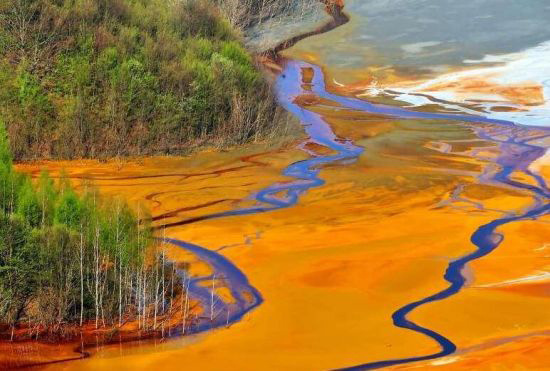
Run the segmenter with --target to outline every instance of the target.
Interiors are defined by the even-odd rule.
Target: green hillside
[[[6,123],[14,159],[100,157],[170,153],[181,153],[203,144],[232,145],[258,138],[271,131],[281,114],[275,104],[268,85],[257,70],[251,57],[241,45],[238,35],[213,5],[201,0],[168,1],[164,0],[3,0],[0,5],[0,115]]]

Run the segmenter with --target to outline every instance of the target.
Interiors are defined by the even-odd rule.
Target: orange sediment
[[[177,339],[135,347],[106,346],[89,359],[50,366],[71,369],[117,368],[121,369],[180,368],[183,361],[190,369],[213,370],[280,370],[329,369],[385,359],[414,356],[437,351],[438,347],[429,338],[392,326],[391,315],[397,308],[442,289],[446,284],[442,277],[449,261],[475,249],[468,240],[478,226],[496,219],[506,212],[520,211],[531,204],[532,198],[524,193],[477,183],[475,176],[492,163],[465,155],[478,147],[487,152],[498,152],[497,144],[478,140],[468,127],[447,123],[431,123],[378,119],[355,112],[334,111],[325,105],[310,108],[322,113],[340,137],[352,139],[367,150],[355,164],[323,168],[324,186],[309,191],[296,206],[268,213],[211,220],[167,229],[165,235],[215,250],[219,249],[248,276],[251,283],[261,292],[265,302],[237,324],[188,339]],[[494,253],[467,266],[468,285],[457,296],[414,310],[411,319],[452,339],[459,347],[457,354],[434,361],[400,366],[395,368],[433,367],[447,369],[466,367],[485,369],[526,364],[533,369],[545,367],[542,345],[547,344],[550,327],[549,305],[544,293],[548,281],[517,280],[549,269],[547,261],[550,225],[542,217],[540,221],[519,221],[500,228],[506,239]],[[249,195],[271,183],[289,180],[280,173],[287,164],[305,158],[306,153],[290,148],[274,152],[252,147],[226,153],[207,153],[185,158],[155,158],[120,164],[88,161],[23,165],[18,168],[32,173],[40,165],[57,172],[63,167],[76,183],[84,176],[93,178],[100,191],[146,204],[152,209],[153,225],[161,225],[250,204]],[[190,254],[178,248],[167,247],[171,259],[191,264],[191,269],[208,270]],[[462,184],[461,199],[452,199],[452,191]],[[454,149],[444,153],[439,150],[446,139]],[[544,176],[548,179],[547,165],[540,165]],[[321,150],[309,144],[311,152]]]
[[[271,183],[290,181],[280,173],[290,163],[304,159],[309,155],[291,147],[275,152],[252,146],[225,153],[201,153],[185,159],[160,157],[122,163],[86,161],[22,165],[19,169],[36,174],[41,165],[58,174],[62,167],[75,182],[91,178],[103,192],[147,205],[152,211],[153,226],[167,227],[166,236],[220,251],[241,269],[266,300],[239,323],[203,334],[157,343],[102,347],[89,359],[50,366],[67,369],[174,369],[227,370],[304,370],[331,369],[382,360],[411,357],[438,352],[438,345],[425,336],[393,326],[391,317],[397,308],[442,290],[448,283],[442,278],[449,262],[475,250],[469,239],[478,227],[510,213],[520,213],[534,203],[532,195],[514,189],[479,183],[476,177],[492,166],[501,149],[496,142],[478,139],[470,127],[448,122],[404,121],[345,110],[310,94],[298,97],[295,102],[322,115],[340,138],[352,140],[366,151],[354,164],[326,166],[322,171],[325,186],[308,191],[294,207],[267,213],[208,220],[181,225],[181,221],[254,204],[250,195]],[[543,274],[549,272],[550,218],[546,216],[536,220],[525,220],[507,224],[497,230],[506,239],[493,253],[466,266],[467,285],[459,293],[447,299],[425,305],[411,313],[410,320],[452,339],[459,349],[453,356],[392,367],[396,369],[420,368],[493,370],[498,369],[546,369],[549,360],[550,324],[548,294],[550,279]],[[452,88],[463,95],[473,92],[496,93],[518,104],[540,104],[540,89],[533,85],[499,86],[479,80],[433,87],[442,90]],[[332,90],[348,94],[361,93],[375,81],[370,72],[353,78],[362,82],[344,86],[335,81],[326,83]],[[170,259],[189,264],[191,271],[207,272],[209,267],[184,250],[167,246]],[[396,70],[381,70],[374,74],[389,84],[406,80]],[[550,181],[548,161],[537,162],[537,171],[546,181]],[[311,155],[327,153],[325,148],[309,143],[302,147]],[[522,173],[511,176],[526,183],[534,182]],[[312,52],[306,56],[312,60],[317,57]]]

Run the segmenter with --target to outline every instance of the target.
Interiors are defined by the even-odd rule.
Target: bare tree
[[[216,274],[214,273],[212,280],[211,296],[210,315],[210,320],[213,321],[214,317],[215,301],[214,303],[215,293],[215,288]]]
[[[84,285],[83,264],[84,252],[83,248],[84,244],[83,237],[83,232],[82,225],[81,223],[80,232],[80,326],[82,326],[83,322],[84,300]]]

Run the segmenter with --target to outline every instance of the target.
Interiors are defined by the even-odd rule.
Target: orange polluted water
[[[439,344],[421,334],[394,326],[391,318],[396,309],[445,289],[449,285],[443,278],[449,263],[476,250],[470,239],[479,227],[506,216],[519,215],[548,200],[533,193],[527,186],[538,187],[537,178],[549,181],[550,168],[546,155],[531,159],[528,167],[511,173],[509,179],[528,188],[489,181],[515,149],[502,143],[510,138],[521,139],[524,144],[547,148],[550,144],[543,130],[444,120],[404,119],[347,108],[339,103],[315,94],[301,92],[287,99],[320,116],[342,143],[351,142],[365,150],[355,162],[336,162],[318,167],[325,184],[302,193],[296,205],[268,212],[181,223],[204,216],[256,205],[253,194],[275,183],[284,184],[296,180],[281,173],[291,163],[334,154],[332,150],[308,139],[304,144],[275,150],[252,146],[225,153],[200,153],[188,158],[150,158],[128,163],[67,162],[19,166],[21,170],[33,172],[43,165],[55,173],[64,168],[76,183],[83,178],[93,178],[102,191],[150,206],[154,226],[168,226],[166,236],[220,252],[239,268],[263,297],[264,303],[231,326],[187,337],[108,346],[91,351],[91,358],[49,366],[54,369],[97,369],[298,370],[325,370],[391,359],[415,357],[439,352]],[[493,252],[466,265],[461,274],[467,279],[463,288],[452,297],[420,306],[407,318],[452,340],[458,349],[454,354],[433,360],[399,365],[392,368],[480,369],[546,369],[550,363],[550,306],[549,297],[550,216],[544,215],[499,226],[496,230],[504,239]],[[172,260],[190,263],[191,272],[209,272],[209,267],[183,249],[165,246]],[[299,80],[304,90],[311,89],[312,68],[301,68]]]
[[[261,369],[286,370],[331,369],[374,361],[437,353],[439,345],[423,335],[393,326],[391,315],[399,307],[447,287],[442,277],[449,262],[474,250],[469,238],[478,227],[508,213],[520,212],[534,203],[531,193],[481,182],[478,177],[496,166],[493,161],[502,150],[496,142],[479,138],[472,126],[441,120],[398,120],[345,109],[321,100],[305,108],[320,114],[339,138],[347,138],[366,150],[353,164],[335,164],[321,169],[321,176],[327,183],[303,194],[296,206],[271,212],[208,220],[167,229],[166,236],[220,251],[241,269],[266,301],[236,324],[194,336],[166,340],[108,346],[94,351],[88,359],[49,366],[58,369],[147,369],[254,370]],[[403,368],[421,367],[490,369],[514,365],[542,369],[546,366],[550,324],[548,297],[548,277],[539,274],[548,270],[549,217],[520,221],[498,228],[506,238],[493,253],[468,265],[464,273],[468,280],[465,288],[451,298],[420,307],[409,318],[452,339],[459,346],[456,354],[436,360],[399,366]],[[181,220],[252,205],[251,194],[273,183],[292,180],[280,174],[287,165],[311,156],[293,146],[274,151],[251,147],[227,153],[205,153],[186,158],[151,158],[129,163],[66,162],[20,166],[21,170],[32,171],[43,165],[55,172],[63,168],[77,181],[83,177],[93,179],[103,192],[149,204],[155,225],[177,224]],[[183,250],[167,246],[171,259],[193,263],[198,270],[209,269]],[[547,180],[549,168],[545,162],[535,164]],[[326,151],[310,144],[304,147],[313,154]],[[513,179],[529,182],[525,174],[518,173]],[[523,134],[537,137],[539,130],[531,129]]]

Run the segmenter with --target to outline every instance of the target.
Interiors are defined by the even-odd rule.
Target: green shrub
[[[226,41],[222,43],[220,54],[244,67],[250,66],[252,63],[251,58],[247,51],[238,43],[234,41]]]
[[[25,308],[28,304],[36,289],[36,274],[39,270],[38,260],[36,256],[39,251],[35,250],[29,245],[28,241],[32,233],[25,222],[20,218],[0,213],[0,317],[4,323],[11,325],[15,324],[22,316]]]
[[[36,192],[30,180],[27,178],[24,182],[19,191],[18,195],[17,214],[21,216],[31,227],[37,227],[40,225],[42,218],[42,209]]]
[[[58,224],[64,225],[75,230],[79,229],[83,221],[84,212],[84,208],[80,200],[72,189],[69,188],[64,190],[56,206],[55,213],[55,222]]]

